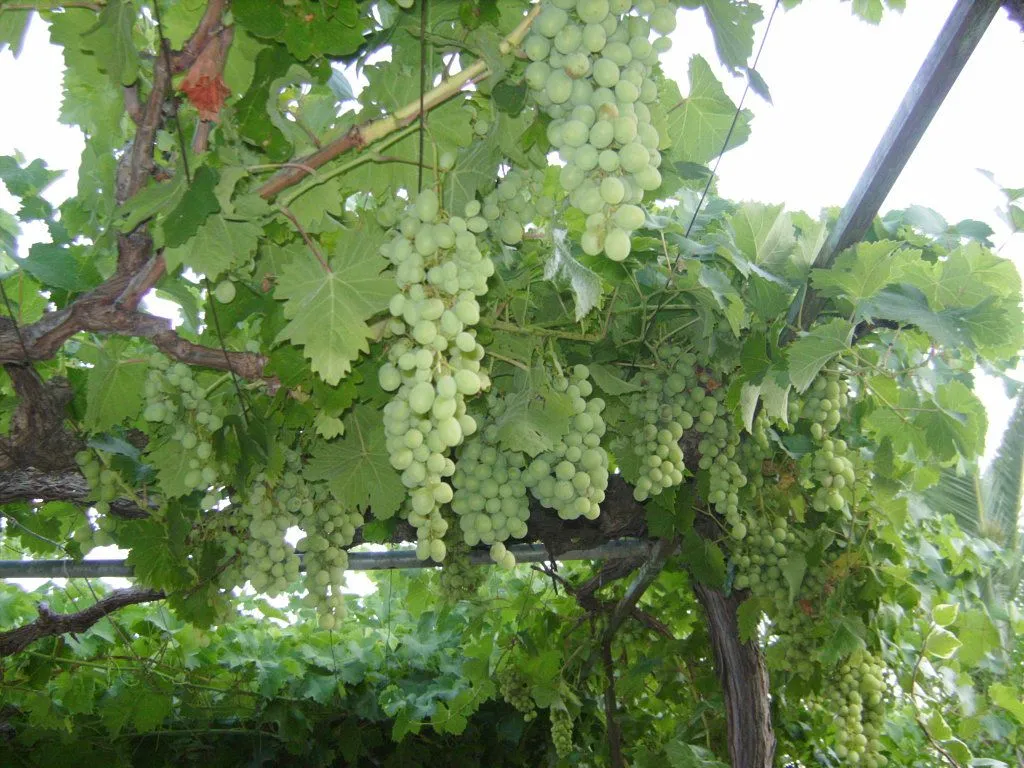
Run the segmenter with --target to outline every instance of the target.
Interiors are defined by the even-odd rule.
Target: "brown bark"
[[[36,641],[45,637],[84,631],[111,613],[126,606],[163,599],[166,595],[159,590],[134,587],[125,589],[116,590],[82,611],[69,614],[54,614],[44,602],[38,605],[39,618],[28,624],[15,629],[0,633],[0,658],[10,656],[23,650]]]
[[[695,581],[694,591],[707,616],[716,668],[723,690],[728,737],[728,749],[732,768],[772,768],[776,742],[771,720],[769,679],[763,656],[758,646],[753,642],[741,643],[736,610],[743,600],[735,593],[728,596]]]

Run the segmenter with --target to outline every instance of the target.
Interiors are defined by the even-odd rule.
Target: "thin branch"
[[[647,589],[653,584],[671,556],[679,546],[679,536],[672,539],[659,539],[653,548],[650,558],[642,567],[634,580],[611,614],[604,635],[605,641],[610,641],[625,619],[631,615],[639,600]]]
[[[166,595],[162,590],[133,587],[125,589],[116,590],[85,609],[76,613],[66,614],[54,614],[45,603],[40,603],[38,607],[39,618],[28,624],[15,629],[0,633],[0,658],[10,656],[23,650],[31,644],[43,638],[71,633],[83,632],[110,614],[124,607],[163,599]]]
[[[489,75],[489,70],[485,61],[481,59],[472,64],[456,76],[443,82],[389,116],[354,126],[343,136],[304,158],[293,161],[297,164],[315,169],[352,150],[360,150],[400,129],[413,123],[424,113],[447,101],[462,91],[463,87],[477,78]],[[302,181],[308,175],[299,168],[290,167],[273,177],[259,189],[260,196],[269,201],[282,191]],[[540,10],[540,5],[536,5],[501,43],[499,47],[502,53],[508,53],[522,41]]]
[[[188,69],[218,31],[221,23],[221,19],[227,5],[227,0],[209,0],[206,10],[196,29],[180,50],[172,53],[170,58],[173,73],[179,73]]]

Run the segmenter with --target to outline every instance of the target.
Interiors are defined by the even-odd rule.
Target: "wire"
[[[728,130],[721,150],[717,156],[713,167],[685,232],[685,237],[689,238],[718,171],[722,158],[727,150],[742,111],[745,100],[750,90],[749,76],[746,85],[739,101],[731,123]],[[775,16],[781,0],[776,0],[770,14],[757,52],[749,69],[756,69],[758,62],[763,51]],[[653,319],[673,297],[667,290],[651,316],[651,321],[646,324],[645,329],[640,341],[641,345],[646,341],[653,324]],[[681,250],[670,270],[670,279],[675,286],[677,270],[683,255]]]

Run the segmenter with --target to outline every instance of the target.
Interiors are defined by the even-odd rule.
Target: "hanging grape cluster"
[[[483,199],[482,214],[490,223],[490,228],[506,245],[516,245],[522,241],[527,226],[541,217],[550,217],[554,208],[554,200],[543,191],[544,172],[538,169],[526,169],[512,168],[501,180],[493,191]]]
[[[559,758],[566,758],[573,750],[573,719],[569,712],[563,707],[552,706],[549,711],[552,742]]]
[[[439,576],[441,593],[443,599],[450,603],[474,598],[485,578],[485,569],[473,566],[469,559],[469,549],[465,544],[450,536],[446,539],[447,557]]]
[[[530,683],[520,670],[519,665],[512,659],[507,659],[504,663],[499,665],[495,672],[495,678],[500,694],[504,700],[522,714],[524,722],[529,722],[537,718],[536,705],[530,692]]]
[[[526,462],[521,452],[502,450],[498,444],[497,428],[489,422],[479,433],[468,440],[462,447],[453,480],[455,490],[452,509],[458,517],[464,542],[471,547],[482,542],[490,546],[492,559],[500,566],[511,569],[515,564],[514,555],[505,548],[504,543],[509,538],[522,538],[526,535],[529,516],[529,502],[523,472]],[[505,406],[502,398],[488,397],[488,413],[490,418],[496,420],[503,414]]]
[[[219,467],[213,454],[213,434],[223,426],[223,415],[207,397],[203,387],[194,377],[192,368],[184,363],[172,363],[163,354],[155,353],[150,357],[150,367],[144,387],[146,405],[142,417],[156,427],[167,425],[167,437],[179,444],[189,454],[188,469],[182,481],[189,489],[206,489],[215,484],[220,476],[228,474],[225,467]],[[206,501],[216,501],[212,497]]]
[[[221,574],[220,583],[223,588],[239,586],[247,581],[258,591],[272,596],[282,593],[299,579],[301,551],[305,570],[304,585],[307,591],[306,601],[318,611],[320,627],[331,629],[345,609],[343,590],[348,557],[346,549],[354,539],[356,530],[365,522],[358,511],[347,511],[332,497],[324,484],[307,481],[302,476],[302,459],[298,451],[288,449],[285,453],[285,467],[279,476],[272,477],[263,471],[256,475],[239,504],[229,507],[215,518],[219,527],[218,536],[227,553],[227,565]],[[294,526],[304,534],[293,547],[286,539],[286,535]]]
[[[569,377],[558,377],[554,383],[554,389],[569,396],[574,412],[568,432],[552,450],[543,452],[533,459],[523,476],[523,481],[542,505],[556,511],[562,520],[573,520],[582,517],[592,520],[598,517],[608,483],[608,454],[600,444],[607,427],[601,414],[606,404],[602,398],[590,398],[593,388],[588,379],[590,372],[585,365],[576,365],[571,369]]]
[[[885,713],[884,700],[885,683],[884,679],[885,665],[880,658],[865,650],[857,650],[838,667],[839,683],[830,687],[821,708],[834,717],[836,735],[835,754],[847,764],[863,766],[867,768],[880,768],[889,762],[881,752],[880,735],[883,729]]]
[[[524,76],[536,103],[552,120],[547,129],[548,139],[564,163],[559,181],[569,196],[570,203],[587,217],[580,246],[592,256],[603,252],[611,260],[624,261],[631,249],[631,234],[646,221],[640,205],[645,193],[661,186],[659,136],[650,112],[659,92],[652,76],[659,52],[669,49],[668,37],[651,37],[669,34],[675,27],[675,8],[665,0],[544,0],[541,11],[522,47],[530,61]]]
[[[800,411],[801,418],[811,421],[810,434],[816,445],[807,479],[816,488],[810,504],[818,512],[840,512],[848,509],[853,486],[856,479],[854,458],[844,440],[832,437],[840,423],[849,402],[845,384],[836,374],[820,375],[813,383],[803,401]]]
[[[384,409],[386,444],[392,466],[402,473],[402,483],[411,491],[407,519],[417,530],[417,556],[441,562],[447,550],[443,539],[448,527],[439,510],[453,499],[453,489],[447,480],[456,472],[448,452],[477,430],[476,422],[466,411],[465,399],[490,385],[479,366],[484,353],[472,329],[479,319],[478,297],[487,291],[487,280],[494,272],[493,262],[479,250],[477,235],[488,229],[477,200],[467,204],[464,217],[444,215],[435,192],[427,189],[402,214],[396,230],[380,251],[395,266],[398,291],[390,303],[389,332],[398,338],[389,346],[388,361],[378,372],[382,389],[395,394]]]

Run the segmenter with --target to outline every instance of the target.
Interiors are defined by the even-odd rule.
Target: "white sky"
[[[770,87],[773,106],[751,93],[745,103],[755,114],[750,141],[725,155],[719,168],[721,194],[729,198],[776,202],[815,214],[824,206],[844,204],[953,5],[953,0],[910,0],[904,14],[887,13],[880,26],[867,25],[851,15],[850,4],[831,0],[806,0],[797,10],[777,13],[758,68]],[[1024,235],[1011,236],[996,212],[1004,202],[999,190],[976,169],[991,170],[1003,186],[1024,186],[1024,151],[1019,127],[1024,124],[1024,96],[1014,86],[1016,73],[1024,72],[1024,34],[1000,11],[884,205],[883,211],[918,204],[937,209],[951,224],[968,217],[985,221],[997,232],[993,239],[1000,253],[1024,266]],[[62,61],[59,49],[48,45],[44,24],[34,19],[21,57],[15,61],[9,50],[0,55],[0,100],[12,107],[0,124],[0,154],[19,150],[29,159],[43,157],[51,168],[67,168],[68,174],[51,187],[47,196],[56,204],[76,192],[78,159],[83,147],[79,130],[57,124]],[[686,92],[688,56],[698,52],[716,66],[712,37],[700,11],[682,11],[673,49],[664,59],[667,70]],[[997,444],[1009,416],[1000,385],[989,381],[978,386],[990,412],[989,451]],[[740,98],[745,82],[718,71],[733,100]],[[38,229],[27,228],[21,249],[46,236]],[[13,212],[12,201],[0,185],[0,205]],[[766,25],[758,26],[755,51]],[[772,3],[762,0],[767,14]]]

